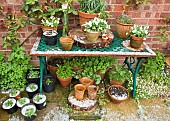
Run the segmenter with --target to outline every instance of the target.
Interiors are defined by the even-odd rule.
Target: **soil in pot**
[[[40,110],[44,109],[46,106],[46,96],[43,94],[39,93],[35,95],[34,94],[33,101],[37,109]]]
[[[23,115],[25,120],[28,121],[33,121],[35,118],[37,114],[36,113],[36,108],[34,104],[30,103],[29,103],[25,105],[24,105],[21,110],[21,114]]]
[[[14,98],[17,100],[20,98],[21,98],[21,94],[19,90],[14,89],[10,91],[12,92],[9,93],[9,97]]]
[[[47,31],[43,32],[44,38],[44,42],[45,40],[46,45],[52,46],[56,45],[57,41],[57,33],[58,35],[57,31],[53,31],[55,30],[51,31]]]
[[[26,104],[30,103],[30,99],[26,97],[23,97],[17,100],[17,105],[20,109],[21,108]]]
[[[33,70],[29,70],[27,71],[27,75],[26,79],[28,84],[32,83],[36,83],[39,87],[40,83],[40,71],[39,73],[40,69],[31,69]]]
[[[28,84],[26,88],[27,93],[30,99],[32,99],[35,94],[38,93],[38,85],[35,83],[30,83],[32,84]]]
[[[43,91],[47,93],[52,92],[55,90],[56,78],[50,75],[45,75],[43,81]]]
[[[10,114],[12,114],[16,112],[18,108],[17,108],[16,104],[16,100],[13,98],[9,98],[3,102],[2,107],[2,108],[8,112]]]
[[[117,85],[113,85],[108,88],[108,93],[111,99],[114,103],[120,103],[128,99],[129,95],[129,92],[126,90],[127,89],[122,86]]]

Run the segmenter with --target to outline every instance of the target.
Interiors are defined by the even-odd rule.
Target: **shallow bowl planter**
[[[127,89],[122,86],[118,85],[112,85],[108,88],[108,92],[109,96],[113,103],[120,103],[128,99],[129,97],[129,93]]]
[[[26,104],[30,103],[30,99],[26,97],[23,97],[17,100],[17,105],[20,109],[21,108]]]
[[[35,94],[38,93],[38,85],[35,83],[31,83],[27,85],[26,90],[28,95],[31,100]],[[34,85],[34,89],[33,87]]]
[[[16,99],[12,98],[9,98],[3,102],[2,107],[2,108],[8,112],[10,114],[12,114],[16,112],[18,108],[17,109],[16,103]]]
[[[45,108],[46,106],[46,96],[44,94],[38,93],[35,95],[34,94],[33,101],[33,102],[38,110],[41,110]]]
[[[21,114],[25,117],[23,118],[27,121],[33,121],[35,119],[36,115],[36,106],[34,104],[30,103],[29,103],[25,105],[21,108]],[[26,112],[29,111],[29,113]],[[30,110],[31,110],[31,111],[30,112]]]
[[[21,94],[19,90],[13,90],[9,93],[9,97],[14,98],[17,100],[20,98],[21,98]]]
[[[49,75],[45,75],[43,78],[43,91],[47,93],[52,92],[55,90],[56,78],[53,76]],[[47,80],[50,79],[50,81]]]

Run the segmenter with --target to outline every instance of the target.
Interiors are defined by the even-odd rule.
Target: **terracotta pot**
[[[91,79],[86,77],[81,78],[79,79],[80,83],[86,86],[86,88],[94,83],[94,80]]]
[[[125,24],[121,23],[116,20],[117,31],[119,39],[120,38],[126,38],[130,35],[128,34],[125,33],[129,33],[130,28],[133,27],[134,24]]]
[[[58,68],[57,66],[54,66],[47,64],[47,67],[50,72],[52,76],[56,77],[56,72]]]
[[[102,40],[103,42],[107,42],[108,38],[107,34],[103,34],[102,36]]]
[[[114,80],[110,80],[110,84],[113,85],[122,85],[124,83],[118,80],[112,79]]]
[[[67,36],[63,36],[65,37],[61,37],[60,40],[61,45],[63,50],[71,50],[72,46],[74,42],[74,41],[71,37]]]
[[[63,87],[65,88],[69,86],[71,82],[72,78],[72,76],[68,78],[61,78],[58,76],[56,77],[59,79],[60,83],[62,86]]]
[[[136,49],[140,48],[143,42],[143,38],[134,36],[131,36],[130,41],[130,45],[131,47]]]
[[[91,31],[89,32],[87,31],[86,33],[88,41],[93,42],[95,42],[101,34],[101,32],[95,32]]]
[[[105,73],[101,73],[99,69],[97,72],[97,74],[99,74],[101,78],[101,80],[103,80],[105,76],[105,75],[109,70],[109,68],[107,68]]]
[[[97,13],[91,14],[83,12],[82,12],[78,10],[79,17],[81,28],[84,23],[89,21],[96,17],[98,17],[98,14]],[[84,28],[81,29],[84,30]]]
[[[57,27],[53,27],[41,26],[41,27],[44,33],[44,31],[54,30],[57,30]]]
[[[169,67],[170,65],[170,56],[166,57],[166,63]]]
[[[128,99],[129,97],[129,93],[127,89],[122,86],[118,85],[112,85],[108,88],[108,92],[109,96],[113,103],[120,103]],[[119,91],[118,88],[126,92],[127,96],[127,97],[120,99],[118,99],[112,96],[112,91],[113,93],[112,88],[116,87],[118,91],[117,93],[116,91],[116,95],[119,95]],[[120,94],[122,94],[121,91]]]
[[[94,85],[91,85],[87,87],[88,93],[88,98],[92,100],[96,99],[97,97],[97,95],[98,87]]]
[[[77,84],[74,86],[75,94],[75,98],[78,100],[83,100],[84,98],[84,93],[86,89],[86,88],[87,87],[82,84]]]

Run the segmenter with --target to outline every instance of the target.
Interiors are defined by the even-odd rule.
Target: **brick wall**
[[[141,6],[139,8],[135,9],[128,9],[127,15],[128,14],[134,20],[136,24],[145,25],[149,25],[150,27],[150,36],[147,38],[146,43],[154,50],[158,49],[164,52],[167,50],[168,44],[170,44],[170,39],[169,39],[165,42],[161,43],[159,47],[158,46],[159,40],[154,37],[159,34],[159,30],[156,28],[159,26],[164,26],[165,22],[159,20],[166,17],[170,17],[170,0],[151,0],[153,4],[149,5]],[[108,5],[107,9],[112,15],[112,17],[108,18],[108,21],[111,26],[111,28],[114,32],[116,30],[115,21],[116,17],[117,17],[122,14],[124,3],[125,5],[125,0],[106,0]],[[11,11],[16,13],[20,14],[19,7],[22,4],[23,0],[0,0],[0,4],[4,9],[4,13],[6,13],[9,8],[13,10]],[[19,30],[20,41],[22,41],[35,30],[40,26],[33,25],[35,26],[33,26],[29,25]],[[0,28],[0,51],[5,51],[8,56],[11,48],[2,48],[2,36],[6,35],[7,30],[1,27]],[[26,52],[29,54],[31,48],[35,40],[37,33],[36,33],[31,37],[29,39],[24,45],[26,48]],[[77,26],[78,20],[78,16],[72,16],[70,19],[69,24],[70,28]],[[32,57],[31,63],[35,64],[37,66],[38,62],[36,57]],[[0,15],[0,26],[2,22],[2,21],[4,17],[3,15]],[[170,49],[169,49],[166,54],[170,56]],[[47,0],[40,0],[42,3]]]

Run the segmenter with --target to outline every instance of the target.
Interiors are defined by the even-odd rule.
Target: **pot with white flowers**
[[[27,85],[26,90],[28,95],[31,100],[35,94],[38,93],[38,85],[35,83],[31,83]]]
[[[30,103],[29,103],[25,105],[21,108],[21,114],[25,117],[23,118],[27,121],[33,121],[35,118],[37,114],[36,113],[36,106],[34,104]]]
[[[30,99],[26,97],[23,97],[17,100],[17,105],[20,109],[21,108],[26,104],[30,103]]]
[[[93,42],[95,42],[101,34],[102,33],[106,33],[106,29],[110,29],[110,27],[106,21],[106,20],[98,18],[95,17],[95,18],[88,22],[84,22],[86,23],[82,25],[86,28],[85,29],[88,41]]]
[[[33,102],[38,110],[41,110],[45,108],[46,106],[46,95],[41,93],[36,93],[38,94],[34,95],[33,100]]]
[[[12,114],[16,112],[18,108],[17,109],[16,103],[16,99],[12,98],[9,98],[3,102],[2,107],[2,108],[8,112],[10,114]]]
[[[46,44],[47,45],[51,46],[56,45],[57,41],[57,33],[58,35],[57,31],[57,27],[59,23],[60,18],[59,18],[52,16],[50,18],[44,17],[42,20],[42,24],[45,25],[41,28],[43,29],[44,40]]]
[[[21,98],[21,94],[19,90],[14,89],[13,88],[9,94],[9,97],[14,98],[17,100],[20,98]]]
[[[130,45],[131,47],[136,49],[140,48],[143,43],[144,40],[146,40],[146,38],[149,33],[149,31],[148,33],[149,26],[134,25],[134,26],[130,28],[130,36],[131,34],[130,41]]]

